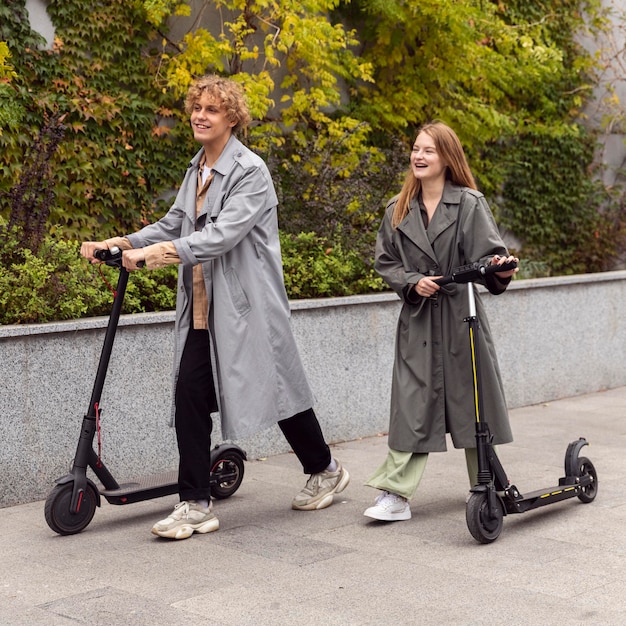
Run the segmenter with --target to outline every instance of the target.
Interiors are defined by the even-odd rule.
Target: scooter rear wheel
[[[495,541],[500,535],[503,525],[503,518],[504,514],[501,501],[497,497],[495,505],[492,510],[492,516],[489,515],[487,494],[482,492],[472,492],[469,497],[466,504],[466,519],[468,528],[472,536],[479,542],[485,544]]]
[[[231,450],[225,452],[218,457],[213,466],[211,472],[211,496],[217,499],[224,499],[229,497],[235,493],[243,481],[244,473],[244,461],[241,455]]]
[[[78,513],[71,513],[70,509],[73,487],[73,482],[58,484],[52,489],[46,500],[44,511],[46,521],[51,529],[61,535],[69,535],[78,533],[85,529],[93,518],[97,504],[97,497],[93,487],[87,484]]]
[[[582,488],[581,492],[578,495],[579,500],[584,503],[589,503],[593,501],[597,495],[598,483],[597,474],[593,464],[587,457],[578,457],[578,469],[580,477],[587,475],[589,475],[592,480],[590,484]]]

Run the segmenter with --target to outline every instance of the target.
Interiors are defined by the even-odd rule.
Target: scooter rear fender
[[[210,454],[212,462],[221,455],[226,452],[233,452],[241,456],[243,460],[247,460],[247,454],[242,448],[235,444],[229,443],[221,443],[212,448]]]
[[[581,449],[585,446],[589,445],[587,440],[582,437],[577,440],[570,443],[566,451],[565,458],[565,473],[566,477],[576,477],[579,475],[579,471],[577,462]]]

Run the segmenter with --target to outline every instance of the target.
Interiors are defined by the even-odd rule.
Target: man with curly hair
[[[349,474],[331,455],[312,407],[314,401],[290,326],[290,309],[284,285],[277,221],[277,198],[271,177],[264,161],[236,138],[235,133],[245,128],[251,119],[241,86],[233,80],[209,74],[191,85],[185,103],[194,137],[202,146],[191,162],[173,205],[163,218],[133,234],[100,242],[83,242],[80,253],[95,263],[94,250],[119,246],[123,251],[123,266],[131,272],[145,265],[149,270],[174,263],[179,265],[176,313],[173,421],[175,425],[180,458],[178,475],[180,502],[169,516],[155,524],[151,531],[161,537],[180,539],[217,530],[220,524],[212,509],[209,481],[212,414],[219,411],[224,439],[246,438],[277,422],[309,478],[303,490],[292,500],[293,510],[316,510],[332,505],[334,494],[342,491],[349,484]]]

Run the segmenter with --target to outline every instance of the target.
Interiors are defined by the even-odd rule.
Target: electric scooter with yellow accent
[[[463,320],[468,324],[474,394],[476,442],[478,466],[477,484],[471,488],[466,504],[466,522],[471,535],[479,542],[485,544],[495,541],[501,533],[504,515],[524,512],[575,497],[584,503],[591,503],[597,495],[598,479],[593,463],[586,456],[579,456],[581,449],[589,443],[582,437],[570,443],[566,450],[564,464],[565,476],[560,478],[557,485],[524,494],[510,482],[503,467],[494,450],[493,441],[486,418],[482,413],[482,398],[479,345],[477,338],[480,326],[477,316],[473,283],[491,273],[509,270],[516,267],[515,261],[500,265],[470,264],[454,269],[450,275],[435,280],[436,284],[443,285],[452,283],[467,284],[469,316]]]
[[[94,438],[100,431],[99,419],[101,411],[99,404],[129,276],[129,272],[122,266],[122,252],[118,247],[110,250],[97,250],[94,256],[107,265],[121,269],[116,290],[88,410],[83,420],[76,452],[68,474],[59,478],[46,499],[44,511],[46,521],[51,529],[61,535],[69,535],[79,533],[88,526],[94,516],[96,507],[101,505],[101,495],[111,504],[122,505],[178,493],[177,471],[172,471],[139,477],[122,484],[118,483],[93,447]],[[242,483],[246,453],[237,445],[223,443],[212,448],[210,452],[211,467],[209,481],[212,498],[223,499],[233,495]],[[97,486],[87,475],[87,469],[91,469],[101,484]]]

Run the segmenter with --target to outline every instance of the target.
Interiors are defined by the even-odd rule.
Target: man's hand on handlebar
[[[497,277],[504,279],[509,278],[519,271],[519,259],[512,255],[507,257],[496,255],[491,259],[490,265],[501,265],[513,262],[517,264],[516,268],[500,272],[494,272]]]
[[[102,262],[96,258],[94,254],[96,250],[105,250],[109,248],[105,241],[97,242],[89,241],[81,243],[80,254],[89,261],[93,264],[100,263]]]
[[[124,268],[129,272],[135,270],[142,268],[145,264],[145,251],[141,248],[125,250],[122,253],[122,263]]]
[[[122,264],[125,269],[130,272],[141,268],[145,266],[145,254],[142,248],[125,250],[122,253]],[[96,250],[109,250],[106,241],[96,242],[90,242],[81,243],[80,254],[87,259],[93,264],[101,263],[104,261],[95,256]]]

